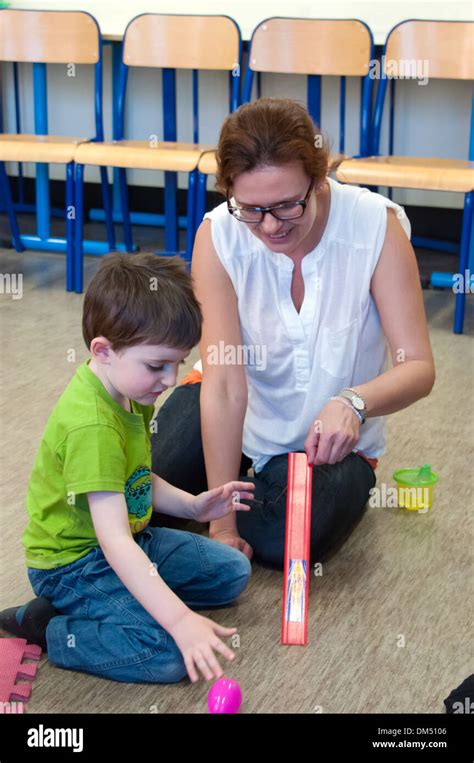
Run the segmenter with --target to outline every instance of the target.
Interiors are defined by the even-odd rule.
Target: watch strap
[[[330,397],[330,400],[337,400],[339,401],[353,412],[357,417],[361,425],[364,421],[364,420],[361,414],[350,402],[349,398],[340,395],[338,396],[334,396]]]

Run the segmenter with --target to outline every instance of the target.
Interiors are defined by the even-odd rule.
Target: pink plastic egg
[[[235,680],[224,677],[213,684],[208,693],[208,709],[211,714],[234,714],[238,712],[242,701],[242,692],[239,684]]]

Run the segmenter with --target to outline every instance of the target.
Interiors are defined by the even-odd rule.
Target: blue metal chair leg
[[[116,243],[113,219],[113,214],[110,187],[106,167],[100,167],[101,182],[103,206],[105,215],[107,237],[109,248],[112,251],[116,249]]]
[[[194,232],[195,234],[202,220],[206,211],[206,197],[207,175],[200,172],[198,172],[196,200],[195,227]]]
[[[1,195],[3,196],[6,210],[8,215],[13,243],[17,252],[21,252],[25,250],[21,240],[19,230],[10,187],[9,179],[7,175],[4,162],[0,160],[0,187]]]
[[[456,294],[455,303],[455,311],[453,332],[457,334],[463,334],[465,302],[465,296],[470,284],[470,280],[468,270],[469,254],[473,224],[473,198],[474,192],[470,192],[466,194],[464,207],[459,262],[459,272],[463,278],[464,288]]]
[[[177,172],[165,171],[164,174],[165,183],[164,194],[164,208],[165,218],[164,222],[165,242],[165,254],[175,254],[179,252],[177,201]]]
[[[131,224],[128,197],[128,190],[126,178],[126,172],[124,168],[119,168],[119,179],[123,226],[125,250],[131,254],[133,251],[133,245]]]
[[[195,228],[196,198],[196,188],[197,170],[193,170],[188,177],[188,189],[187,212],[186,246],[186,262],[190,263],[192,258],[192,254],[194,242]]]
[[[75,209],[76,213],[75,226],[74,257],[73,271],[74,275],[74,288],[76,293],[82,293],[83,289],[83,191],[84,169],[84,165],[76,164],[75,195]]]
[[[74,290],[74,244],[75,222],[74,191],[74,162],[69,162],[66,167],[66,290],[70,292]]]

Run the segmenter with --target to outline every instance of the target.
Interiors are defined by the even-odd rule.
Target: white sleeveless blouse
[[[384,241],[387,222],[387,206],[395,209],[406,234],[410,238],[410,224],[403,208],[383,196],[355,186],[343,185],[329,178],[331,200],[329,215],[320,243],[300,262],[305,289],[303,303],[298,314],[291,297],[293,261],[284,254],[271,251],[246,226],[231,217],[224,202],[204,216],[212,221],[212,240],[220,260],[233,284],[237,297],[243,347],[237,353],[235,348],[219,347],[220,362],[245,362],[248,391],[248,405],[243,428],[243,452],[252,459],[254,469],[257,474],[272,456],[302,449],[310,426],[331,396],[339,393],[343,387],[356,387],[375,378],[390,367],[388,349],[377,309],[370,291],[370,284]],[[369,457],[377,458],[385,452],[385,429],[383,417],[370,417],[361,428],[359,440],[355,448]],[[200,360],[195,367],[203,370]]]

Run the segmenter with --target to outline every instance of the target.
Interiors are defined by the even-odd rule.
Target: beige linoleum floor
[[[468,298],[464,336],[452,335],[453,294],[425,290],[424,296],[437,368],[437,382],[430,397],[388,418],[389,447],[378,468],[378,485],[391,486],[393,469],[427,462],[441,475],[433,508],[427,515],[386,508],[369,508],[353,534],[335,556],[324,564],[322,576],[311,578],[308,647],[279,646],[282,573],[255,565],[249,586],[235,606],[211,613],[222,625],[237,626],[241,641],[235,662],[225,671],[240,682],[244,694],[243,713],[444,712],[443,700],[474,668],[472,641],[473,610],[472,475],[473,455],[474,299]],[[87,352],[81,336],[81,296],[64,292],[64,257],[53,254],[0,250],[1,273],[24,273],[23,296],[19,301],[0,294],[1,350],[1,467],[0,520],[1,526],[0,609],[26,601],[32,595],[23,560],[21,535],[26,522],[25,494],[35,451],[51,408]],[[43,656],[27,712],[105,713],[206,712],[207,683],[193,685],[127,685],[56,668]],[[100,262],[97,258],[87,258],[86,283]],[[69,350],[76,350],[76,365],[67,361]],[[190,356],[189,368],[197,356],[197,349]]]

